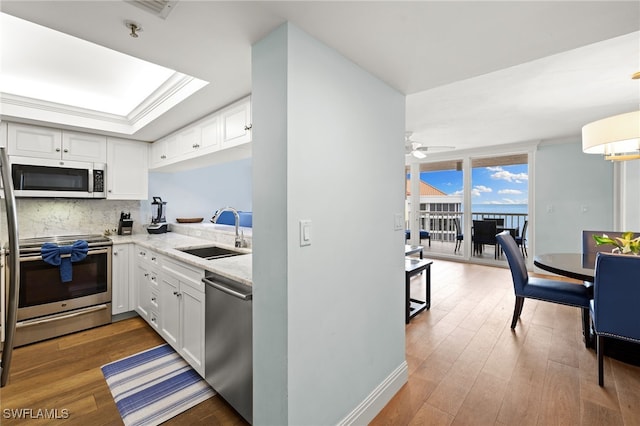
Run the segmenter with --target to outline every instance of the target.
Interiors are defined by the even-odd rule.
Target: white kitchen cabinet
[[[101,163],[106,163],[107,159],[107,145],[105,136],[84,133],[63,131],[62,134],[62,158],[68,160]]]
[[[8,154],[29,157],[57,159],[61,159],[62,135],[62,130],[15,123],[8,123]]]
[[[155,168],[163,166],[169,162],[167,154],[167,149],[169,138],[165,138],[155,142],[150,145],[149,150],[149,164],[150,168]]]
[[[8,123],[7,141],[8,153],[10,155],[61,160],[92,162],[106,163],[106,136],[78,132],[64,131],[58,129],[15,123]]]
[[[252,138],[251,131],[252,126],[251,121],[251,106],[250,97],[247,97],[228,107],[220,112],[221,130],[222,134],[221,139],[221,148],[223,149],[251,142]]]
[[[203,151],[210,151],[215,150],[219,148],[221,131],[220,130],[220,120],[219,116],[215,114],[201,121],[198,125],[200,129],[200,139]]]
[[[115,138],[107,138],[107,199],[118,200],[144,200],[148,199],[148,150],[149,148],[147,143]]]
[[[163,262],[162,275],[160,283],[160,326],[159,331],[161,335],[200,375],[204,377],[204,340],[205,298],[204,287],[201,280],[204,276],[204,270],[198,269],[182,263],[165,258]]]
[[[140,246],[135,246],[135,252],[132,258],[135,259],[135,285],[136,289],[135,294],[135,311],[150,324],[154,329],[158,330],[160,321],[159,316],[160,309],[159,272],[160,259],[157,253],[153,251]]]
[[[249,143],[252,139],[251,128],[251,108],[250,97],[246,97],[164,138],[153,143],[150,149],[151,155],[150,168],[173,171],[202,167],[220,162],[233,161],[250,156]],[[239,147],[235,150],[227,149]]]
[[[197,151],[202,147],[201,142],[201,130],[199,126],[193,126],[182,131],[177,134],[176,143],[167,147],[169,154],[169,158],[181,157],[184,156],[197,155]]]
[[[130,267],[132,263],[130,259],[131,249],[132,244],[119,244],[112,247],[112,315],[124,313],[132,310],[129,297],[130,295],[131,268]]]

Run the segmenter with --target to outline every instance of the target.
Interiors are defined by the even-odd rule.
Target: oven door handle
[[[93,307],[80,310],[65,314],[61,314],[53,315],[48,317],[38,318],[17,322],[16,327],[19,328],[36,325],[39,324],[43,324],[51,322],[75,317],[98,311],[102,310],[107,309],[107,304],[102,304]]]
[[[103,248],[101,249],[94,249],[90,250],[87,252],[87,256],[91,255],[102,254],[104,253],[107,254],[109,253],[109,248]],[[36,261],[41,260],[42,260],[42,256],[38,255],[39,256],[30,256],[20,257],[20,262]],[[62,257],[60,258],[67,258],[72,256],[69,254],[64,254],[60,256]]]

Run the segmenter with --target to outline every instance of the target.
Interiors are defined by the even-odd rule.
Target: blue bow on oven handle
[[[43,261],[54,266],[59,266],[61,281],[64,282],[70,282],[72,279],[72,268],[71,263],[81,261],[86,257],[88,250],[88,243],[84,240],[77,240],[72,245],[60,246],[54,243],[44,243],[41,248],[41,254]]]

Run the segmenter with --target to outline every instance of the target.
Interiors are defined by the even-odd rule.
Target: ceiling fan
[[[426,158],[425,152],[429,151],[433,152],[438,151],[442,151],[446,150],[455,149],[455,147],[451,146],[424,146],[422,142],[416,141],[411,139],[413,132],[408,130],[405,134],[405,148],[407,155],[411,155],[418,159],[422,159]]]

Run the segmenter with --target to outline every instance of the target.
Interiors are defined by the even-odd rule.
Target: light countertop
[[[128,236],[113,235],[109,236],[114,245],[121,244],[134,243],[169,257],[240,282],[247,285],[252,286],[252,257],[250,249],[238,248],[219,242],[174,232],[168,232],[163,234],[136,234]],[[246,254],[211,260],[204,259],[183,252],[177,249],[187,249],[200,247],[214,245],[234,250],[246,252]]]

